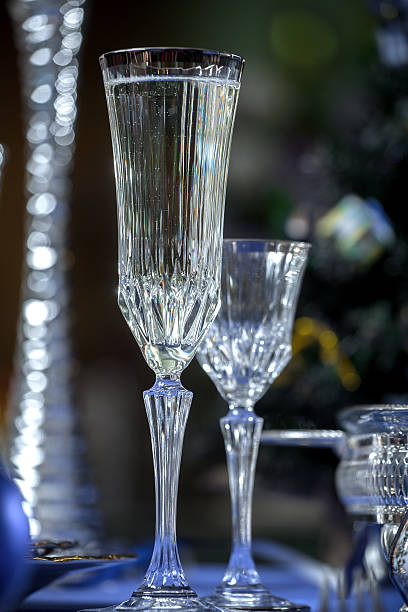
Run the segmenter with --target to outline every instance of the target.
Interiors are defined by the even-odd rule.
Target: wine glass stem
[[[155,385],[149,390],[144,392],[144,399],[151,435],[155,480],[156,504],[156,525],[153,555],[142,585],[135,594],[152,590],[157,595],[170,593],[174,596],[178,591],[185,596],[187,591],[193,594],[185,578],[181,565],[177,548],[176,535],[176,512],[178,484],[184,432],[193,394],[182,387],[179,379],[167,378],[169,379],[157,379]]]
[[[221,429],[224,437],[230,488],[232,513],[232,549],[228,566],[223,580],[223,584],[233,585],[260,584],[260,579],[251,552],[251,544],[252,498],[256,463],[263,424],[263,419],[255,414],[252,408],[237,407],[232,405],[227,415],[220,420]]]

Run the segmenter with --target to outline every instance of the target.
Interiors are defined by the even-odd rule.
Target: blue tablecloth
[[[141,582],[142,574],[139,567],[131,568],[127,567],[121,574],[114,576],[105,571],[83,572],[72,575],[68,578],[36,592],[26,599],[18,611],[54,612],[73,612],[85,607],[102,607],[116,604],[128,598],[131,593]],[[310,572],[310,568],[303,569],[301,565],[294,568],[288,565],[273,567],[260,565],[259,568],[263,581],[275,595],[279,595],[297,603],[309,604],[313,612],[321,611],[321,581],[315,572]],[[185,568],[191,586],[196,589],[199,595],[209,594],[221,579],[225,568],[223,565],[209,564],[201,564]],[[381,603],[383,612],[397,612],[402,602],[400,597],[394,589],[388,588],[381,591]],[[341,608],[333,592],[329,598],[329,612],[340,612]],[[366,612],[378,612],[367,594],[364,608]],[[356,605],[351,598],[347,608],[351,612],[355,612]]]

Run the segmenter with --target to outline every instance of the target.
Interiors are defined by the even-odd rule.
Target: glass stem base
[[[252,539],[251,528],[252,498],[257,457],[263,423],[263,419],[255,414],[252,408],[231,405],[228,414],[220,420],[220,424],[225,444],[230,489],[232,516],[232,549],[228,565],[222,583],[217,587],[212,595],[206,598],[206,601],[222,608],[229,608],[245,610],[306,610],[308,606],[298,605],[281,598],[273,596],[262,583],[252,556]]]
[[[295,603],[280,597],[272,595],[268,589],[260,583],[254,584],[229,586],[221,584],[216,588],[213,594],[205,598],[205,601],[220,608],[245,610],[274,611],[283,611],[287,610],[292,612],[310,610],[309,606]]]
[[[192,398],[192,393],[183,388],[178,379],[157,379],[155,385],[143,394],[151,436],[155,477],[156,507],[156,525],[154,549],[151,560],[142,584],[132,595],[132,599],[175,597],[197,597],[190,588],[184,575],[177,548],[176,535],[176,509],[178,482],[184,432]]]
[[[151,560],[142,584],[127,601],[105,608],[83,610],[80,612],[119,612],[129,610],[140,610],[196,612],[221,612],[213,604],[202,601],[189,586],[183,572],[177,548],[176,535],[176,508],[178,481],[184,432],[192,397],[192,393],[183,388],[178,378],[157,379],[155,385],[149,390],[144,392],[144,401],[151,434],[155,480],[156,502],[156,528],[154,549]]]
[[[218,608],[211,603],[200,600],[192,590],[191,593],[183,595],[179,594],[169,594],[163,597],[153,596],[133,596],[127,601],[119,605],[116,609],[117,611],[136,610],[153,610],[157,611],[164,610],[181,610],[185,612],[219,612]]]
[[[150,610],[167,612],[174,610],[185,612],[221,612],[220,609],[210,602],[200,599],[196,596],[176,596],[171,596],[160,597],[154,596],[133,596],[128,600],[120,604],[103,608],[91,609],[85,609],[78,612],[119,612],[131,610]]]
[[[227,415],[220,420],[221,430],[224,438],[228,472],[231,501],[232,525],[232,548],[227,568],[220,589],[252,585],[260,585],[261,581],[254,562],[251,549],[252,545],[252,498],[257,457],[259,445],[263,424],[263,419],[255,414],[253,409],[231,406]]]

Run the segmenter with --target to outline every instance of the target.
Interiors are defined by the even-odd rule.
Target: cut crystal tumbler
[[[294,610],[305,608],[272,595],[262,583],[251,554],[251,508],[255,468],[263,420],[254,413],[254,406],[290,360],[292,328],[296,305],[310,245],[296,242],[251,240],[224,240],[222,272],[222,303],[220,311],[198,351],[198,360],[215,384],[220,394],[229,403],[229,412],[220,422],[225,442],[232,506],[232,550],[228,566],[222,582],[207,600],[222,608],[233,608],[259,610]]]
[[[144,396],[152,440],[156,495],[156,531],[153,555],[142,585],[115,610],[154,609],[200,610],[207,607],[189,586],[180,563],[176,541],[176,501],[183,436],[192,396],[180,383],[180,374],[194,356],[198,346],[217,313],[220,301],[221,258],[224,204],[229,154],[243,62],[239,56],[195,49],[149,48],[118,51],[105,54],[100,59],[105,87],[113,145],[118,210],[119,248],[119,306],[148,364],[156,375],[156,383]]]

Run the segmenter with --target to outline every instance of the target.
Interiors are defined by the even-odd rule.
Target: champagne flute
[[[143,394],[152,441],[156,497],[156,528],[153,555],[142,585],[124,602],[111,610],[187,610],[193,612],[208,607],[189,586],[180,563],[176,540],[176,502],[183,436],[192,396],[181,384],[180,375],[193,356],[219,309],[222,239],[225,193],[230,146],[244,60],[235,55],[196,49],[170,48],[145,48],[105,53],[100,59],[106,95],[112,137],[118,210],[118,238],[119,306],[148,364],[157,377],[154,386]]]
[[[232,549],[227,570],[221,583],[206,600],[222,608],[236,608],[248,610],[299,610],[308,608],[275,596],[263,585],[251,554],[251,506],[255,469],[263,419],[255,414],[254,406],[291,359],[291,336],[296,305],[310,245],[305,243],[267,240],[224,240],[222,271],[222,303],[220,311],[199,349],[197,355],[200,364],[213,381],[221,395],[229,404],[228,414],[220,420],[226,450],[232,509]]]

